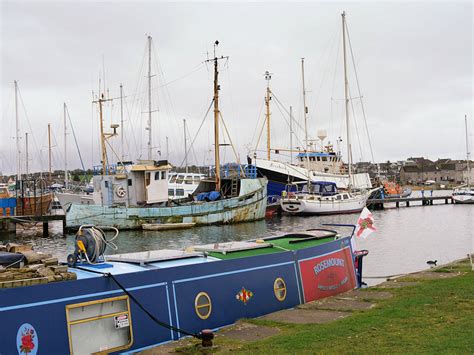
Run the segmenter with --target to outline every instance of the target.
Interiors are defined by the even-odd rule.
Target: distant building
[[[421,157],[409,158],[404,166],[400,170],[400,180],[402,184],[422,184],[429,180],[431,180],[437,183],[461,184],[467,180],[467,161],[463,160],[440,159],[434,162],[428,159]],[[474,177],[474,171],[471,171],[471,182]]]

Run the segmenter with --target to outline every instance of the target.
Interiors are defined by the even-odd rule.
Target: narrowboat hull
[[[204,329],[216,329],[234,323],[237,319],[256,317],[300,304],[347,291],[359,286],[360,279],[357,275],[349,236],[312,247],[263,255],[215,261],[203,259],[200,263],[183,262],[177,266],[145,268],[134,265],[108,262],[106,268],[88,266],[88,270],[73,268],[68,269],[77,273],[79,280],[0,290],[0,317],[2,321],[2,336],[0,340],[0,353],[18,354],[22,346],[33,346],[32,354],[40,353],[51,354],[70,353],[79,354],[87,352],[89,344],[103,342],[103,349],[111,349],[107,342],[114,336],[96,339],[101,332],[93,333],[93,322],[103,322],[110,326],[112,335],[119,331],[116,318],[114,331],[112,319],[98,317],[85,320],[81,333],[73,332],[74,320],[71,309],[124,299],[130,304],[126,319],[129,323],[131,338],[129,344],[113,351],[130,353],[178,339],[185,334],[157,325],[123,291],[111,278],[100,273],[112,272],[114,276],[137,301],[159,320],[189,332],[198,332]],[[212,303],[207,317],[198,316],[197,297],[204,293]],[[284,280],[285,297],[277,297],[276,280]],[[22,344],[22,336],[34,335],[33,340]]]

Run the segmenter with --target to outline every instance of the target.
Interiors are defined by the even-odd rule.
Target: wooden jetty
[[[397,209],[402,206],[409,207],[411,203],[417,202],[421,202],[421,206],[430,206],[434,205],[434,201],[443,201],[444,199],[445,204],[449,204],[449,203],[453,204],[454,202],[451,196],[428,196],[430,197],[424,196],[426,197],[415,197],[395,198],[375,199],[371,199],[367,201],[367,207],[378,210],[385,209],[384,204],[394,203]]]
[[[66,216],[62,214],[52,215],[40,215],[18,216],[0,216],[0,231],[15,232],[17,223],[23,224],[42,223],[43,231],[43,236],[48,236],[49,232],[49,222],[58,221],[62,221],[63,233],[65,229],[66,223]]]

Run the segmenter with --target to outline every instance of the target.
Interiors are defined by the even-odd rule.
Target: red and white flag
[[[372,213],[365,207],[364,207],[358,219],[355,231],[355,236],[364,238],[364,239],[371,234],[376,230]]]

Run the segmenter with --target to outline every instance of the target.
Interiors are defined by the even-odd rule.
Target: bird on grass
[[[437,266],[437,260],[429,260],[428,259],[427,264],[431,266],[429,267],[433,267]]]

